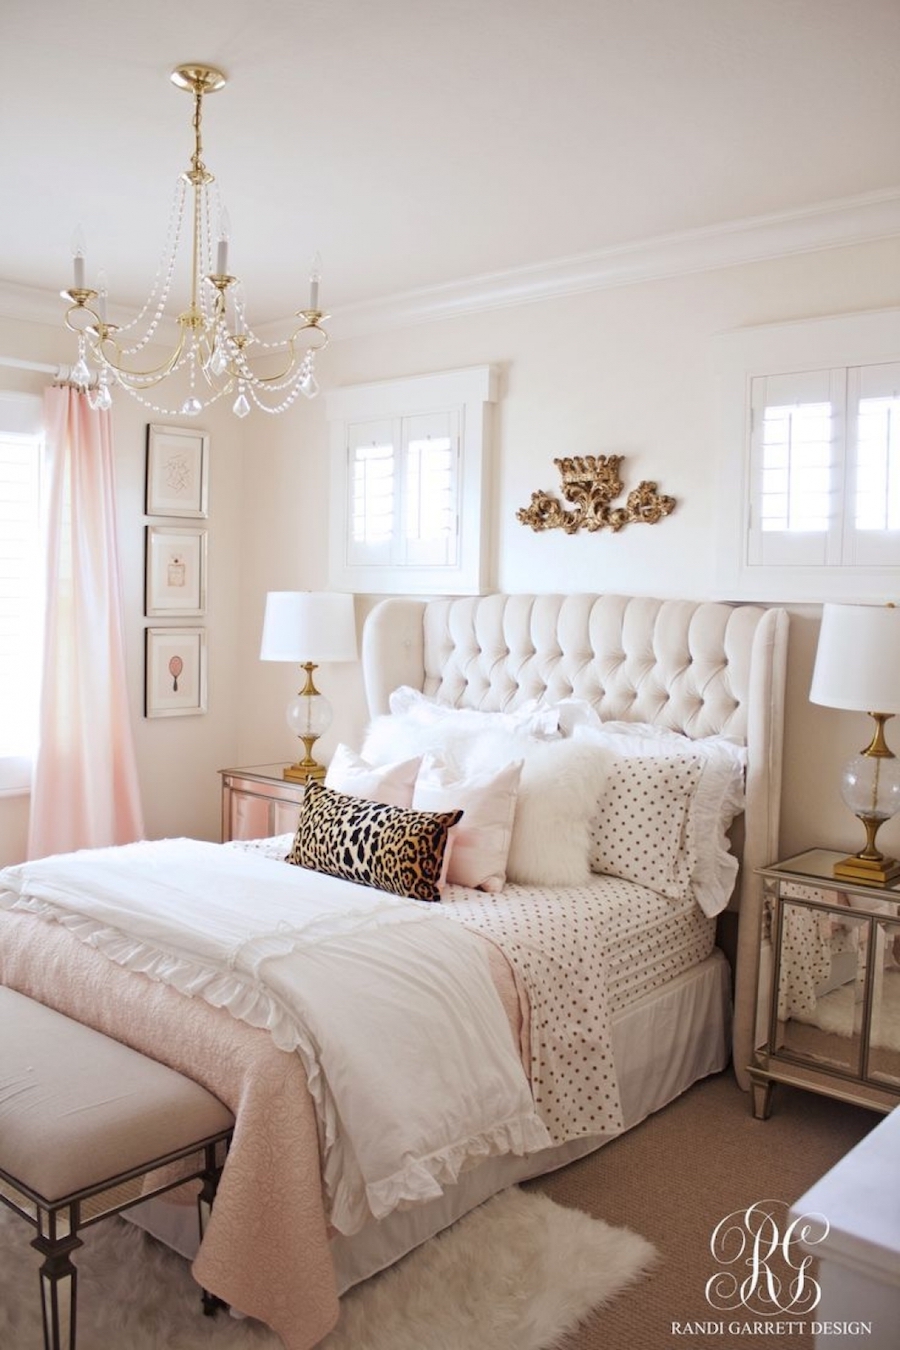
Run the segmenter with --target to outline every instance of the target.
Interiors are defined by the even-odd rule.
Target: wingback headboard
[[[406,684],[456,706],[486,710],[509,709],[533,697],[552,701],[574,695],[589,700],[602,718],[656,723],[696,739],[721,733],[745,742],[748,756],[743,838],[741,846],[740,916],[735,975],[734,1065],[741,1086],[750,1086],[746,1070],[754,1046],[763,889],[754,869],[771,862],[778,853],[788,615],[780,608],[614,595],[496,595],[425,600],[394,598],[379,602],[368,615],[363,632],[362,659],[369,710],[373,716],[387,711],[390,692]]]

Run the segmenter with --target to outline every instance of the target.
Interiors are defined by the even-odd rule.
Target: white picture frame
[[[207,530],[200,528],[169,526],[147,526],[145,553],[145,612],[147,617],[201,617],[206,611]]]
[[[209,434],[198,429],[149,424],[147,429],[145,500],[145,514],[149,516],[192,518],[206,518],[208,514],[208,466]]]
[[[164,628],[148,627],[145,631],[145,718],[151,718],[205,714],[207,710],[207,632],[203,627],[176,627]]]

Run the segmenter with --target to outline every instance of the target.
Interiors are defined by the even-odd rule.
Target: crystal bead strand
[[[155,296],[160,291],[154,314],[146,333],[131,347],[123,348],[123,355],[135,355],[150,343],[160,324],[169,295],[183,228],[187,184],[179,177],[173,196],[166,242],[159,260],[149,296],[136,319],[123,327],[122,332],[128,332],[138,325],[151,307]]]

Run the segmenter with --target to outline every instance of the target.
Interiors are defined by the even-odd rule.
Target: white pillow
[[[522,760],[513,761],[497,772],[488,771],[468,773],[455,763],[436,754],[427,753],[422,760],[415,784],[412,803],[413,809],[434,812],[463,809],[463,819],[451,830],[452,846],[446,880],[451,883],[498,893],[504,886],[522,764]]]
[[[418,756],[391,763],[374,765],[343,744],[338,744],[325,775],[325,786],[345,794],[407,809],[412,805],[414,786],[422,758]]]
[[[693,854],[691,861],[691,892],[703,911],[712,918],[727,906],[738,873],[738,862],[730,850],[727,831],[735,817],[745,807],[744,772],[746,761],[746,748],[722,735],[694,740],[674,731],[647,724],[620,722],[608,722],[599,729],[577,725],[572,733],[575,741],[611,750],[622,757],[661,758],[684,756],[700,759],[702,768],[689,808],[686,841]]]
[[[443,719],[450,719],[455,725],[481,731],[488,729],[519,731],[542,738],[557,738],[560,734],[558,713],[555,706],[541,705],[537,699],[531,699],[508,711],[487,711],[469,708],[460,708],[428,697],[420,691],[408,686],[400,686],[389,695],[390,713],[430,724]]]
[[[497,723],[472,725],[468,719],[442,718],[425,724],[406,714],[387,714],[372,720],[363,745],[363,756],[375,763],[401,755],[424,754],[430,750],[456,762],[464,772],[496,772],[518,759],[523,761],[507,870],[507,880],[536,885],[581,885],[590,880],[590,826],[605,779],[604,756],[593,747],[570,740],[540,740],[520,730],[498,729]],[[472,713],[477,720],[486,714]]]

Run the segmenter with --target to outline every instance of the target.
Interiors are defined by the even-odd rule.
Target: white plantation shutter
[[[5,426],[33,419],[16,416],[3,418],[7,403],[0,400],[0,791],[22,790],[29,781],[31,759],[36,743],[41,638],[42,634],[40,534],[40,484],[41,442],[38,434],[5,431]]]
[[[392,423],[387,422],[349,425],[347,445],[349,502],[347,556],[352,565],[380,565],[390,564],[394,531],[396,486],[398,477]]]
[[[412,565],[454,566],[457,558],[458,470],[459,449],[457,429],[458,418],[451,412],[405,418],[402,433],[404,466],[405,524],[403,531],[403,562]]]
[[[900,362],[758,377],[751,384],[750,506],[746,560],[752,566],[835,568],[900,567]]]
[[[385,594],[473,594],[486,589],[489,570],[482,505],[489,468],[487,458],[490,436],[489,404],[497,399],[497,374],[490,366],[335,389],[326,395],[332,448],[329,580],[334,589]]]
[[[848,372],[848,434],[850,473],[848,477],[848,519],[846,533],[848,562],[858,566],[889,565],[900,561],[900,362],[852,369]]]
[[[751,480],[752,484],[748,558],[751,565],[826,565],[840,560],[841,538],[841,492],[843,477],[843,451],[840,436],[843,372],[819,371],[756,378],[751,385]]]

